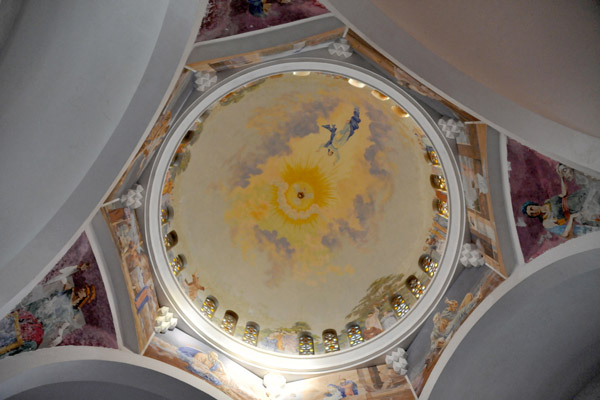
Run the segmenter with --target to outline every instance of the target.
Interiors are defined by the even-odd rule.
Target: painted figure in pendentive
[[[545,228],[552,233],[567,238],[575,236],[580,236],[589,232],[600,230],[600,182],[584,175],[563,164],[558,164],[556,170],[561,180],[561,193],[544,201],[542,205],[531,201],[525,202],[520,210],[530,218],[538,218]],[[567,182],[573,180],[582,188],[569,194]]]
[[[340,158],[339,151],[342,146],[347,143],[350,138],[352,137],[359,126],[360,121],[359,107],[355,107],[353,115],[342,129],[338,133],[336,125],[321,125],[332,133],[327,142],[319,147],[328,149],[328,155],[331,156],[335,154],[336,158],[336,163]]]
[[[26,310],[43,324],[43,340],[40,347],[58,346],[68,334],[84,326],[86,322],[81,309],[95,300],[96,290],[94,285],[76,286],[73,280],[73,275],[79,271],[84,271],[90,267],[86,262],[75,266],[63,268],[58,275],[41,285],[36,286],[32,291],[17,307],[18,311]]]

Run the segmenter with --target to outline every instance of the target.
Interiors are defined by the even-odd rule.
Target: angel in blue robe
[[[319,147],[328,149],[328,155],[331,156],[335,154],[336,158],[336,162],[340,160],[339,152],[340,148],[352,137],[359,126],[360,121],[359,111],[359,107],[355,107],[353,115],[342,129],[338,132],[335,124],[331,125],[321,125],[331,132],[330,138],[327,142]]]

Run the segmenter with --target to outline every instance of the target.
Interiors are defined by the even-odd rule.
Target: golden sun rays
[[[319,216],[321,210],[331,204],[334,199],[335,189],[330,175],[317,162],[306,161],[305,163],[297,162],[286,162],[281,174],[281,180],[273,185],[272,207],[276,214],[283,219],[284,224],[299,228],[305,225],[313,225]]]

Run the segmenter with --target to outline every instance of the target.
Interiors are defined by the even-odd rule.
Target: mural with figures
[[[157,335],[153,338],[145,352],[144,356],[164,362],[192,374],[214,386],[235,400],[261,400],[267,398],[261,379],[238,364],[217,352],[212,348],[176,329],[163,334]]]
[[[327,13],[327,9],[316,0],[209,0],[205,16],[202,21],[201,27],[196,39],[197,42],[220,38],[275,26]]]
[[[495,218],[492,208],[491,197],[489,191],[487,159],[487,126],[483,124],[470,125],[465,125],[465,132],[456,138],[459,156],[458,158],[467,206],[468,223],[472,241],[482,253],[487,264],[501,274],[506,275],[502,254],[497,237]]]
[[[529,261],[546,251],[570,239],[600,230],[600,176],[587,175],[569,166],[551,159],[509,138],[507,144],[507,156],[512,207],[518,236],[525,261]]]
[[[235,336],[240,337],[248,320],[259,324],[258,346],[272,351],[298,354],[298,334],[311,331],[318,351],[322,349],[321,332],[335,328],[343,345],[347,323],[359,323],[367,340],[390,328],[398,320],[389,299],[399,293],[411,307],[427,286],[444,251],[448,221],[446,183],[433,146],[416,122],[385,95],[339,75],[306,72],[281,74],[255,81],[226,95],[199,116],[181,140],[168,169],[163,190],[163,233],[168,256],[183,291],[202,309],[206,297],[216,300],[210,316],[218,325],[227,309],[239,314]],[[433,270],[425,273],[418,263],[423,254],[429,256]],[[411,293],[407,280],[414,284],[417,295]]]
[[[409,367],[408,376],[416,393],[420,395],[427,380],[439,358],[454,334],[466,319],[473,311],[501,282],[505,279],[490,268],[484,267],[463,270],[457,279],[448,290],[444,297],[436,307],[432,318],[425,323],[408,349],[407,359]]]
[[[113,208],[109,206],[101,210],[109,226],[113,239],[121,257],[121,266],[129,294],[138,340],[139,351],[143,350],[154,332],[153,330],[156,311],[158,307],[157,297],[146,247],[142,240],[134,210],[127,208]]]
[[[414,400],[415,398],[405,377],[399,375],[385,365],[379,365],[366,368],[333,373],[314,378],[288,383],[279,399],[284,400],[337,400],[347,398],[358,400],[376,399],[385,400]]]
[[[111,312],[105,289],[95,256],[85,233],[83,233],[49,273],[44,278],[10,313],[0,320],[0,358],[28,351],[57,346],[75,345],[117,348],[117,340]]]
[[[111,200],[120,196],[138,181],[145,168],[148,166],[148,163],[162,143],[171,125],[175,106],[182,97],[183,92],[188,88],[188,84],[191,78],[189,71],[183,71],[179,77],[174,88],[171,93],[167,102],[135,156],[126,169],[106,200]]]
[[[342,36],[345,28],[341,27],[325,32],[324,32],[298,40],[280,45],[265,48],[228,57],[205,60],[189,64],[188,66],[199,71],[208,71],[213,70],[218,72],[230,70],[256,64],[270,60],[283,57],[292,53],[296,53],[318,47],[323,47],[327,44],[332,42]]]

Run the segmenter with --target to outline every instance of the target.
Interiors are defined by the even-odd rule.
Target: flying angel
[[[336,163],[340,158],[339,151],[342,146],[348,142],[358,128],[361,121],[359,114],[359,107],[355,107],[353,114],[342,129],[338,132],[335,124],[331,125],[321,125],[331,132],[329,140],[318,148],[326,148],[328,151],[328,155],[331,156],[335,154],[336,158]]]

